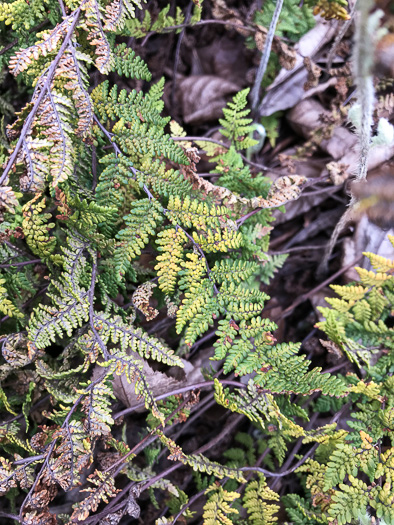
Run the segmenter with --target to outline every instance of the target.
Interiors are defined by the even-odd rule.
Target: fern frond
[[[114,0],[106,6],[105,20],[104,31],[110,31],[121,30],[124,26],[126,18],[135,18],[135,6],[142,10],[141,2],[138,0]]]
[[[230,492],[224,489],[221,485],[212,484],[204,493],[209,496],[207,502],[205,503],[203,513],[204,525],[214,525],[218,524],[223,525],[232,525],[233,521],[226,516],[233,514],[239,514],[238,510],[229,505],[241,496],[236,492]]]
[[[223,108],[224,119],[218,119],[223,128],[219,130],[224,136],[230,140],[237,150],[246,149],[258,143],[256,141],[248,137],[251,133],[253,129],[252,123],[253,119],[245,117],[250,113],[250,110],[245,108],[247,104],[247,99],[250,89],[248,88],[238,92],[233,98],[233,101],[228,103],[227,107]]]
[[[141,250],[149,243],[149,236],[154,235],[158,226],[163,222],[164,218],[162,212],[162,208],[156,200],[142,199],[131,203],[130,213],[124,217],[126,227],[118,232],[116,237],[119,242],[115,245],[114,259],[117,276],[121,279],[130,267],[132,260],[141,254]]]
[[[159,277],[159,286],[162,291],[167,294],[170,294],[174,291],[178,273],[181,271],[181,263],[183,259],[183,245],[187,242],[187,238],[182,229],[169,228],[159,233],[157,237],[158,251],[163,252],[162,255],[158,255],[156,259],[158,262],[155,268]]]
[[[94,486],[87,489],[82,489],[81,492],[88,492],[89,494],[87,497],[77,504],[71,517],[71,520],[77,522],[81,522],[87,519],[91,512],[95,512],[102,500],[107,504],[111,498],[115,497],[120,490],[115,488],[115,482],[113,478],[110,474],[105,474],[97,469],[94,473],[89,475],[88,480]]]
[[[124,374],[129,384],[135,383],[135,391],[137,395],[143,397],[145,401],[146,408],[151,408],[153,416],[164,422],[164,417],[157,407],[155,400],[143,372],[143,362],[134,355],[128,355],[121,351],[111,353],[109,360],[97,364],[102,367],[106,368],[108,372],[120,376]]]
[[[201,454],[196,454],[186,455],[180,447],[171,439],[165,436],[163,432],[156,430],[156,433],[163,444],[169,449],[170,453],[169,459],[173,461],[179,461],[186,465],[192,466],[193,470],[212,475],[220,479],[227,477],[231,479],[236,479],[237,481],[244,482],[245,478],[240,470],[236,468],[230,468],[210,460]]]
[[[274,516],[279,510],[279,505],[272,503],[267,503],[267,500],[270,501],[278,502],[280,498],[278,494],[270,489],[267,485],[264,475],[260,474],[258,480],[251,481],[247,484],[243,500],[243,507],[247,509],[250,521],[252,525],[269,525],[277,522],[279,520]]]
[[[152,76],[145,62],[140,57],[135,54],[135,51],[130,48],[124,43],[116,46],[113,52],[114,60],[113,70],[117,72],[119,75],[123,75],[129,78],[135,78],[150,81]],[[115,0],[115,4],[122,4],[124,0]]]

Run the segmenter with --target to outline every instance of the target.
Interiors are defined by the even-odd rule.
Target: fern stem
[[[263,474],[267,477],[280,478],[288,475],[292,473],[303,464],[304,464],[307,459],[316,451],[320,444],[316,443],[293,467],[284,471],[280,472],[271,472],[267,470],[260,467],[243,467],[239,468],[240,471],[245,472],[259,472]]]
[[[106,347],[98,333],[94,325],[94,307],[93,309],[94,303],[94,294],[96,278],[97,268],[97,261],[95,260],[93,261],[92,270],[91,283],[89,291],[89,320],[90,326],[96,340],[99,345],[105,359],[108,360],[109,358],[109,354]]]
[[[0,264],[0,268],[5,268],[20,267],[28,265],[42,263],[41,259],[31,259],[33,260],[18,262],[4,264]]]
[[[33,107],[23,125],[20,136],[12,154],[9,159],[3,172],[0,178],[0,186],[4,183],[9,173],[17,158],[20,149],[23,143],[41,103],[50,87],[52,81],[58,64],[64,53],[69,43],[80,16],[81,6],[68,17],[69,19],[73,18],[73,22],[72,22],[61,46],[49,69],[41,75],[33,95],[33,100],[36,93],[39,91],[39,93]],[[45,83],[40,87],[40,83],[45,78]],[[84,0],[81,5],[87,1]]]
[[[372,73],[374,44],[369,21],[370,15],[370,11],[373,5],[373,0],[359,0],[359,19],[356,25],[354,61],[354,76],[357,87],[357,95],[358,103],[361,108],[361,124],[359,133],[360,149],[360,154],[357,175],[357,180],[366,179],[367,171],[368,155],[370,146],[371,136],[371,130],[373,121],[372,117],[374,101],[374,90]]]
[[[193,455],[198,454],[202,454],[214,446],[219,442],[227,435],[231,432],[233,428],[237,426],[244,417],[243,415],[239,415],[234,417],[230,423],[214,438],[205,445],[204,445],[192,453]],[[165,471],[155,476],[149,480],[146,484],[141,487],[141,492],[147,490],[151,486],[157,481],[165,477],[172,472],[183,466],[183,463],[179,462],[174,465]]]
[[[25,508],[29,503],[34,492],[45,470],[51,471],[51,466],[49,465],[49,461],[54,451],[58,439],[53,440],[45,454],[45,460],[41,468],[36,476],[34,481],[29,491],[21,505],[19,515],[19,521],[24,522],[23,517],[23,513]],[[85,394],[81,394],[74,403],[70,409],[62,424],[61,428],[68,428],[69,421],[77,408],[84,398]],[[86,390],[88,391],[103,380],[106,374],[100,376],[89,385]]]
[[[155,433],[161,428],[165,429],[165,424],[183,408],[187,405],[189,401],[188,399],[184,399],[165,419],[164,422],[159,424],[156,428],[152,430],[138,443],[126,454],[120,458],[103,472],[110,472],[114,467],[118,466],[118,467],[113,474],[114,478],[123,468],[123,464],[126,459],[132,455],[139,453],[156,440],[158,437],[157,432],[155,436]],[[170,426],[166,429],[169,430]]]
[[[188,502],[184,505],[174,517],[173,522],[172,520],[171,525],[175,525],[175,524],[185,511],[196,501],[205,494],[206,490],[207,489],[204,489],[199,492],[190,498]]]
[[[159,401],[167,398],[172,396],[182,394],[190,391],[214,386],[214,381],[204,381],[206,382],[197,383],[173,390],[159,396],[155,397],[155,401]],[[125,409],[117,413],[112,416],[115,420],[119,418],[135,411],[141,408],[145,407],[145,403],[141,403],[135,406]],[[229,386],[233,386],[239,388],[247,388],[247,386],[241,383],[235,381],[227,380],[221,380],[221,384],[222,383]]]
[[[266,38],[264,50],[262,54],[254,85],[251,93],[252,103],[252,111],[255,112],[259,103],[259,93],[261,85],[264,75],[266,71],[271,52],[271,49],[276,29],[279,19],[283,4],[283,0],[276,0],[276,4],[274,13],[270,23],[268,33]]]
[[[207,137],[187,136],[182,137],[170,137],[174,141],[200,141],[213,143],[218,145],[228,150],[230,146],[218,140]],[[273,173],[284,176],[288,174],[280,170],[273,168],[267,166],[259,163],[256,163],[250,160],[238,150],[238,155],[240,155],[244,162],[248,164],[261,170],[267,171],[267,170]]]

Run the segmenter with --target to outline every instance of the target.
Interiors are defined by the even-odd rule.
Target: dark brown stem
[[[314,288],[307,293],[300,296],[287,308],[273,321],[276,322],[286,317],[298,306],[307,300],[314,295],[318,291],[322,289],[348,270],[353,267],[362,259],[363,255],[361,255],[353,261],[344,267],[339,270],[331,276]]]

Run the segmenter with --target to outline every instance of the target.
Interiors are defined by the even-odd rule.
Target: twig
[[[259,103],[259,93],[262,80],[266,71],[271,52],[272,43],[274,38],[275,33],[277,24],[278,23],[283,4],[283,0],[276,0],[276,4],[274,13],[272,18],[270,24],[268,32],[265,43],[264,50],[262,54],[254,85],[251,93],[252,105],[252,111],[255,112]]]
[[[353,74],[357,90],[357,101],[360,123],[357,129],[360,149],[357,169],[356,180],[361,181],[366,179],[368,168],[368,159],[371,141],[373,118],[374,97],[373,72],[375,42],[374,35],[378,21],[379,11],[375,12],[373,16],[369,14],[374,4],[372,0],[358,0],[359,15],[356,21],[356,28],[354,49]],[[352,219],[358,201],[356,197],[352,195],[349,206],[337,224],[333,232],[328,246],[318,270],[317,274],[322,275],[328,272],[328,261],[340,233]]]
[[[15,520],[16,521],[20,521],[19,516],[12,514],[1,511],[0,512],[0,517],[3,517]]]
[[[197,500],[204,495],[207,489],[204,489],[199,492],[190,498],[189,500],[180,510],[174,517],[172,523],[171,521],[171,525],[174,525],[177,521],[188,508]]]
[[[239,470],[243,472],[253,472],[251,471],[263,473],[267,477],[280,478],[288,475],[292,473],[299,467],[313,454],[320,444],[316,443],[293,467],[284,471],[280,472],[271,472],[267,470],[260,467],[241,467]]]
[[[356,264],[362,259],[363,255],[360,256],[344,267],[339,270],[331,276],[314,288],[307,293],[300,296],[287,308],[281,313],[279,317],[274,320],[275,322],[286,317],[298,306],[307,300],[315,294],[315,293],[329,284],[342,274],[351,268]]]

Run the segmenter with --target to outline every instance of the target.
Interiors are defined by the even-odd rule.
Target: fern
[[[226,516],[233,514],[238,514],[238,510],[231,508],[230,504],[240,497],[238,493],[234,492],[228,492],[220,486],[212,485],[206,490],[205,494],[209,495],[208,499],[204,507],[203,517],[204,521],[204,525],[211,525],[215,524],[228,525],[233,522]]]
[[[269,505],[265,500],[276,502],[280,500],[278,495],[267,487],[264,476],[260,475],[258,480],[250,482],[247,486],[243,500],[243,505],[247,510],[250,520],[253,525],[263,525],[278,522],[274,515],[278,512],[280,506],[270,503]]]
[[[152,506],[168,505],[171,516],[158,519],[166,523],[180,514],[189,520],[192,497],[188,481],[182,489],[163,469],[162,450],[169,450],[170,473],[180,466],[193,473],[196,484],[208,496],[202,516],[206,524],[240,522],[274,523],[279,495],[269,489],[263,476],[245,473],[246,462],[252,472],[263,461],[274,473],[285,461],[289,444],[300,438],[299,447],[316,443],[316,456],[299,468],[304,498],[294,496],[288,504],[295,522],[343,522],[367,513],[366,502],[389,523],[390,519],[392,453],[390,446],[377,457],[377,442],[388,441],[393,424],[393,382],[388,374],[393,361],[388,352],[373,367],[367,352],[391,348],[392,263],[370,255],[376,272],[360,271],[361,285],[335,289],[342,297],[332,301],[325,326],[337,345],[357,362],[366,364],[368,379],[333,377],[312,367],[296,343],[276,343],[276,325],[262,313],[269,297],[260,288],[284,262],[284,257],[268,255],[272,210],[298,198],[307,179],[297,175],[280,177],[274,182],[251,171],[242,153],[253,145],[253,127],[247,106],[248,89],[239,92],[224,108],[220,133],[230,142],[209,150],[217,179],[215,184],[198,173],[199,152],[189,140],[178,142],[166,130],[171,117],[163,116],[164,79],[145,89],[121,89],[120,75],[131,79],[135,87],[152,80],[147,66],[127,44],[117,44],[116,36],[142,38],[171,31],[171,26],[196,25],[203,8],[197,0],[187,13],[167,6],[154,16],[139,1],[66,1],[2,2],[0,20],[13,29],[5,36],[1,59],[20,86],[26,85],[25,104],[8,127],[6,140],[1,138],[1,160],[4,165],[0,191],[2,272],[0,279],[2,360],[0,364],[0,404],[6,420],[0,425],[0,492],[25,524],[55,523],[50,508],[76,488],[84,496],[60,517],[64,523],[95,520],[116,523],[127,513],[135,520],[142,511],[137,502],[141,490],[148,490]],[[221,371],[210,372],[203,388],[215,388],[214,399],[222,413],[234,412],[244,426],[229,451],[206,444],[207,455],[180,446],[172,427],[200,414],[199,391],[188,391],[194,380],[185,357],[212,337],[210,359],[223,362]],[[306,429],[309,412],[294,395],[307,396],[318,392],[322,396],[349,396],[353,409],[348,432],[331,424]],[[118,408],[117,398],[128,401],[131,388],[142,404]],[[309,9],[288,8],[296,23]],[[120,417],[140,408],[144,412],[132,421]],[[123,474],[132,482],[131,490],[121,492]],[[234,382],[238,376],[248,376],[245,388]],[[164,393],[155,378],[164,377]],[[105,504],[117,499],[107,513]],[[119,394],[119,382],[127,395]],[[328,402],[327,411],[338,406]],[[305,28],[295,27],[298,36]],[[291,36],[289,26],[281,29]]]
[[[360,366],[370,367],[372,356],[381,346],[392,348],[393,335],[393,329],[388,327],[385,323],[393,307],[393,292],[394,280],[392,275],[393,261],[388,260],[367,252],[367,256],[376,272],[357,268],[361,281],[359,285],[333,286],[334,290],[339,293],[342,299],[333,298],[327,300],[332,308],[319,308],[327,320],[317,324],[330,338],[349,358]],[[394,238],[390,237],[391,243],[394,244]]]

